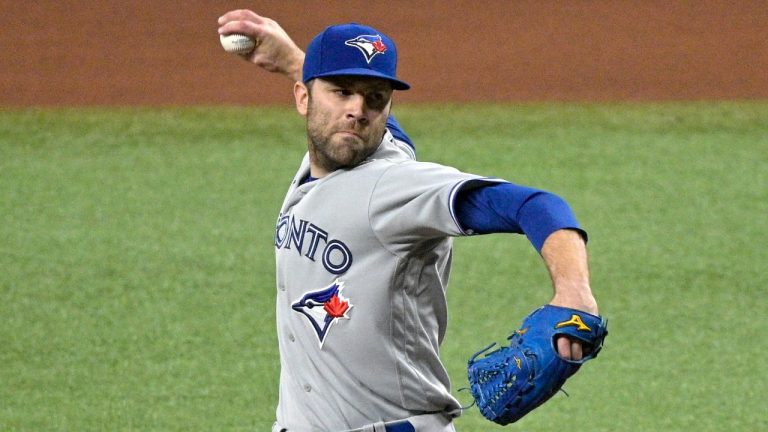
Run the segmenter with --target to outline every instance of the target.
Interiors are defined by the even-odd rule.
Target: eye
[[[373,108],[379,109],[383,109],[387,103],[389,99],[388,93],[381,91],[377,91],[375,92],[371,92],[366,95],[367,103]]]
[[[337,88],[333,90],[333,93],[337,95],[337,96],[344,97],[349,96],[353,93],[348,89],[342,88]]]

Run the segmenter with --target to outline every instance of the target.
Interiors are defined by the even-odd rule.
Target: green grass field
[[[303,121],[289,109],[231,108],[0,111],[0,431],[267,431],[274,419],[279,365],[274,326],[273,227],[282,196],[304,150]],[[763,408],[768,391],[763,331],[768,327],[768,102],[660,104],[395,107],[400,121],[417,143],[420,159],[440,162],[468,171],[553,190],[569,200],[589,234],[593,288],[611,329],[603,353],[565,384],[570,397],[560,394],[508,430],[675,431],[768,431]],[[451,320],[442,353],[459,399],[469,404],[464,366],[470,354],[490,342],[503,340],[532,308],[549,300],[551,289],[541,260],[522,236],[497,235],[458,240],[449,298]],[[456,421],[460,432],[504,430],[483,420],[475,408]]]

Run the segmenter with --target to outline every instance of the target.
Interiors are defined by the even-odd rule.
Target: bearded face
[[[307,92],[303,107],[299,105],[300,99],[297,95],[297,107],[306,115],[309,153],[314,176],[323,176],[338,169],[357,165],[373,153],[378,147],[384,135],[391,106],[392,88],[388,81],[374,78],[345,76],[325,79],[315,79],[305,88]]]

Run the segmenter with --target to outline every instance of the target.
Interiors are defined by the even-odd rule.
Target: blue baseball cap
[[[385,79],[391,82],[393,89],[398,90],[406,90],[410,88],[409,84],[396,78],[397,50],[394,42],[388,37],[374,28],[354,23],[330,26],[312,40],[307,48],[303,69],[303,82],[306,83],[315,78],[345,75],[360,76],[367,76]]]

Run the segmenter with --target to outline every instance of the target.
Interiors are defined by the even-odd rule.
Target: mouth
[[[339,135],[354,137],[362,140],[362,136],[356,132],[355,131],[347,130],[342,130],[337,132],[337,134],[341,134]]]

